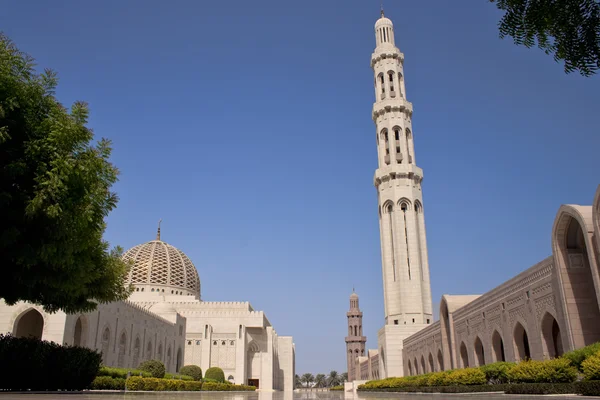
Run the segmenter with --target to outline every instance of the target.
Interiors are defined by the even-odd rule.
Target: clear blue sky
[[[108,220],[107,240],[127,248],[154,238],[158,219],[163,218],[163,239],[188,253],[200,272],[204,300],[250,301],[255,308],[265,311],[279,334],[295,336],[298,373],[346,369],[344,338],[349,295],[354,284],[360,296],[369,348],[375,348],[377,332],[384,322],[376,191],[371,182],[376,163],[375,130],[370,114],[374,95],[370,58],[374,45],[373,25],[379,15],[379,0],[229,1],[156,0],[39,2],[31,0],[5,1],[0,9],[0,28],[37,60],[40,67],[53,67],[61,77],[57,96],[66,104],[83,99],[91,105],[90,125],[97,135],[114,140],[114,162],[123,173],[116,188],[121,201]],[[386,14],[395,22],[396,42],[405,54],[406,96],[414,105],[413,123],[417,163],[425,170],[424,199],[434,305],[443,294],[483,293],[550,254],[550,227],[561,203],[591,204],[598,179],[600,79],[563,74],[562,67],[539,50],[516,47],[509,39],[499,40],[496,26],[500,14],[489,1],[387,1]]]

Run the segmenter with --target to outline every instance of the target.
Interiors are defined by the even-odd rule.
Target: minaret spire
[[[383,2],[381,2],[381,16],[382,18],[385,17],[384,13]]]
[[[156,239],[157,241],[161,241],[161,229],[160,227],[162,220],[161,218],[158,223],[158,227]]]

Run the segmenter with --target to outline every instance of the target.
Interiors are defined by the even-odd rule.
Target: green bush
[[[585,379],[588,380],[600,380],[600,352],[594,355],[589,357],[583,361],[581,365]]]
[[[585,396],[600,396],[600,381],[582,381],[580,382],[576,382],[575,385],[576,393]]]
[[[125,390],[125,379],[121,378],[113,378],[109,376],[97,376],[94,380],[91,385],[91,389],[96,390]]]
[[[205,374],[205,379],[213,379],[217,382],[222,383],[225,381],[224,373],[222,369],[217,367],[212,367],[208,369],[207,370]]]
[[[571,363],[570,359],[557,358],[555,359],[540,361],[530,360],[521,362],[512,368],[507,372],[507,376],[510,382],[515,383],[569,383],[575,381],[578,374],[577,370]]]
[[[54,343],[31,338],[16,338],[10,335],[0,335],[0,389],[17,391],[24,390],[44,391],[49,390],[82,390],[90,387],[100,368],[101,356],[98,352],[86,348],[74,346],[64,346]]]
[[[519,384],[513,384],[507,385],[505,392],[507,394],[535,394],[539,395],[558,394],[573,394],[577,392],[575,383],[521,383]]]
[[[465,368],[451,371],[446,377],[445,384],[449,386],[464,385],[482,385],[487,383],[486,376],[480,369],[476,368]]]
[[[102,366],[98,372],[98,376],[108,376],[114,378],[119,378],[126,379],[129,372],[131,373],[131,376],[135,376],[152,377],[152,375],[148,372],[136,369],[116,368],[112,367],[108,367]]]
[[[506,388],[510,386],[506,384],[490,385],[487,384],[483,385],[469,385],[447,386],[432,386],[418,387],[408,386],[391,388],[369,389],[364,388],[364,384],[359,386],[358,390],[364,392],[410,392],[433,393],[466,393],[489,392],[504,392]]]
[[[238,385],[229,384],[225,383],[209,382],[205,382],[202,387],[202,391],[255,391],[256,389],[254,386]],[[208,374],[208,369],[207,372]]]
[[[194,381],[195,379],[191,376],[187,375],[173,374],[169,373],[165,373],[165,375],[163,379],[184,380],[187,381]]]
[[[491,384],[508,383],[508,371],[512,369],[517,363],[511,362],[497,362],[491,364],[485,365],[480,367],[480,370],[485,374],[487,382]]]
[[[569,359],[572,363],[579,371],[583,371],[582,368],[582,364],[586,359],[595,354],[600,353],[600,341],[587,346],[564,354],[562,357],[563,358]]]
[[[344,386],[342,385],[337,385],[339,386],[334,386],[329,389],[331,391],[342,391],[344,390]]]
[[[179,371],[181,374],[193,377],[194,380],[198,381],[202,380],[202,370],[199,366],[195,365],[187,365],[182,367]]]
[[[160,378],[160,379],[164,378],[166,372],[165,365],[161,361],[157,360],[148,360],[143,362],[139,365],[138,369],[149,373],[155,378]]]
[[[145,378],[133,376],[126,380],[127,390],[136,391],[199,391],[202,387],[202,382],[181,380],[153,378]]]
[[[430,374],[428,379],[427,386],[443,386],[447,385],[447,376],[453,371],[451,370],[447,371],[443,371]]]

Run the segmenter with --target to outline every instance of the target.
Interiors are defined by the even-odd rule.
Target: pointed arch
[[[150,340],[147,342],[146,349],[145,358],[146,360],[150,360],[153,359],[153,349],[152,340]]]
[[[498,330],[494,330],[494,332],[492,335],[492,354],[494,362],[506,361],[506,359],[503,339]]]
[[[517,322],[513,330],[514,345],[516,361],[531,359],[530,345],[528,335],[526,330],[523,325],[519,322]]]
[[[110,328],[107,324],[103,331],[101,339],[101,351],[103,363],[106,365],[108,364],[108,358],[110,343],[111,332]]]
[[[141,341],[139,335],[135,338],[133,350],[132,366],[133,368],[137,368],[140,362],[141,346]]]
[[[87,343],[87,340],[89,332],[89,326],[87,317],[84,315],[80,315],[75,322],[73,333],[73,346],[86,347]]]
[[[429,365],[429,372],[434,372],[436,371],[434,363],[433,355],[430,351],[428,359]]]
[[[421,373],[422,373],[420,369],[419,368],[418,362],[416,356],[414,360],[415,374],[418,375]]]
[[[545,358],[555,358],[561,356],[564,352],[563,342],[560,328],[556,319],[550,312],[546,312],[542,318],[541,323],[541,330],[542,341]]]
[[[15,337],[42,339],[44,324],[44,319],[42,314],[34,308],[29,308],[21,313],[15,320],[13,330]]]
[[[467,348],[465,343],[461,342],[460,348],[459,353],[460,351],[461,367],[464,368],[468,368],[469,366],[469,362]]]
[[[410,360],[408,360],[408,364],[409,376],[412,376],[413,375],[412,364]]]
[[[477,336],[474,343],[474,350],[476,366],[481,366],[485,365],[485,356],[483,343],[479,336]]]
[[[444,371],[444,366],[443,355],[441,349],[438,350],[437,359],[438,367],[438,371]]]
[[[126,332],[127,331],[123,330],[120,337],[118,345],[118,358],[117,363],[120,368],[125,368],[125,360],[124,360],[126,352],[127,336]]]

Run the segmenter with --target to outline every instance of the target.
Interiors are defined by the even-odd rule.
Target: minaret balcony
[[[365,342],[367,341],[367,337],[365,336],[350,336],[345,338],[345,342],[348,343],[361,342]]]
[[[373,120],[377,123],[377,118],[389,112],[405,112],[410,116],[413,112],[413,104],[402,97],[398,97],[393,99],[384,99],[373,104],[372,115]]]

